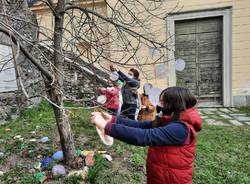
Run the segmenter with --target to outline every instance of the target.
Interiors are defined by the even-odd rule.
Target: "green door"
[[[186,65],[184,71],[176,71],[177,82],[177,86],[187,87],[193,92],[198,99],[200,103],[209,104],[222,104],[222,17],[216,17],[214,18],[209,18],[189,20],[179,21],[175,21],[175,58],[184,60]]]

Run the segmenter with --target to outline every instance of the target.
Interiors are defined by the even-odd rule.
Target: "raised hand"
[[[110,65],[110,70],[113,72],[118,70],[112,65]]]

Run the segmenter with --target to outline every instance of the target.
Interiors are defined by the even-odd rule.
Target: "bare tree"
[[[167,62],[164,57],[167,49],[167,40],[158,39],[159,33],[157,29],[152,29],[152,20],[159,19],[163,22],[167,11],[162,4],[165,1],[157,0],[119,0],[112,2],[106,0],[74,1],[59,0],[61,1],[42,0],[37,3],[42,3],[48,7],[53,18],[54,26],[52,30],[46,27],[39,26],[39,40],[37,39],[33,40],[20,34],[18,30],[13,26],[13,22],[25,22],[33,26],[38,26],[31,22],[27,21],[22,17],[15,17],[14,15],[18,8],[13,12],[1,11],[0,28],[0,32],[9,37],[11,41],[13,50],[13,60],[16,56],[18,50],[34,65],[44,78],[46,89],[48,95],[47,100],[52,103],[58,129],[65,162],[68,166],[75,161],[75,150],[74,141],[69,121],[64,105],[64,101],[68,96],[66,97],[63,84],[66,77],[63,68],[66,63],[70,63],[79,68],[83,68],[89,65],[94,65],[98,68],[106,70],[108,64],[113,64],[124,67],[138,67],[146,77],[146,72],[142,67]],[[7,9],[6,7],[19,3],[22,8],[18,11],[23,11],[23,7],[27,8],[27,1],[17,0],[1,0],[1,7]],[[143,56],[140,53],[141,48],[147,48],[149,47],[158,52],[158,56],[154,59]],[[39,56],[38,58],[33,53],[28,51],[24,44],[31,46]],[[50,58],[40,47],[44,48],[52,54]],[[74,57],[70,59],[66,57],[68,52],[73,53]],[[85,62],[76,62],[79,57]],[[90,71],[96,76],[99,74],[94,71]],[[100,8],[99,3],[101,3],[104,9]],[[167,12],[177,11],[176,8]],[[25,85],[22,88],[25,95]],[[45,96],[40,94],[35,95]]]

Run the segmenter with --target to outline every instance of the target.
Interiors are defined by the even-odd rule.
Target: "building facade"
[[[161,41],[168,40],[168,50],[166,56],[163,60],[165,63],[149,66],[142,66],[138,68],[142,71],[148,71],[147,75],[141,75],[142,83],[149,82],[155,86],[161,88],[165,88],[169,86],[181,86],[189,88],[197,97],[202,106],[224,106],[226,107],[250,105],[250,45],[250,0],[213,0],[209,1],[201,0],[170,0],[164,2],[159,10],[165,18],[161,20],[152,18],[152,28],[158,30],[158,39]],[[48,19],[51,15],[41,6],[34,6],[33,10],[40,18],[40,24],[45,27],[49,27],[53,26],[53,21]],[[94,1],[96,6],[102,11],[103,15],[111,16],[112,12],[110,8],[105,5],[104,1]],[[142,56],[152,57],[152,52],[151,48],[143,47],[140,52]],[[181,63],[185,63],[185,68],[182,70],[176,70],[176,66]],[[82,6],[89,6],[88,1],[83,1]],[[114,5],[116,1],[110,0],[109,3]],[[49,16],[44,20],[44,16]]]
[[[250,32],[250,1],[246,0],[213,0],[209,1],[201,0],[169,0],[164,2],[159,11],[165,19],[161,20],[152,18],[151,23],[152,28],[158,30],[158,37],[159,41],[167,40],[168,44],[168,49],[165,59],[165,63],[151,66],[144,66],[145,70],[152,72],[150,78],[146,79],[142,79],[142,83],[147,81],[158,87],[163,88],[170,86],[181,86],[189,88],[197,97],[201,106],[215,106],[234,107],[250,105]],[[153,53],[149,48],[142,48],[142,55],[149,56]],[[183,62],[185,67],[182,71],[178,69],[179,65],[183,65]]]
[[[250,1],[244,0],[239,1],[235,0],[214,0],[210,1],[196,0],[186,1],[182,0],[179,4],[184,6],[178,13],[174,13],[169,15],[166,20],[167,29],[169,30],[169,35],[174,35],[172,42],[174,41],[173,52],[170,51],[168,57],[174,61],[179,58],[186,61],[186,70],[178,72],[174,68],[174,63],[169,61],[169,85],[179,85],[189,87],[199,98],[202,101],[225,106],[242,106],[250,104],[250,57],[249,53],[250,49]],[[171,3],[168,5],[171,7]]]

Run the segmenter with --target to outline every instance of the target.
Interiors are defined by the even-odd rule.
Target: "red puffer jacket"
[[[164,146],[150,147],[148,151],[147,164],[147,184],[192,184],[192,179],[194,164],[196,149],[196,132],[201,130],[202,125],[202,121],[198,112],[195,108],[190,108],[181,114],[180,120],[187,125],[188,129],[188,137],[184,145],[174,145]],[[161,119],[165,123],[170,123],[170,118],[165,116]]]

